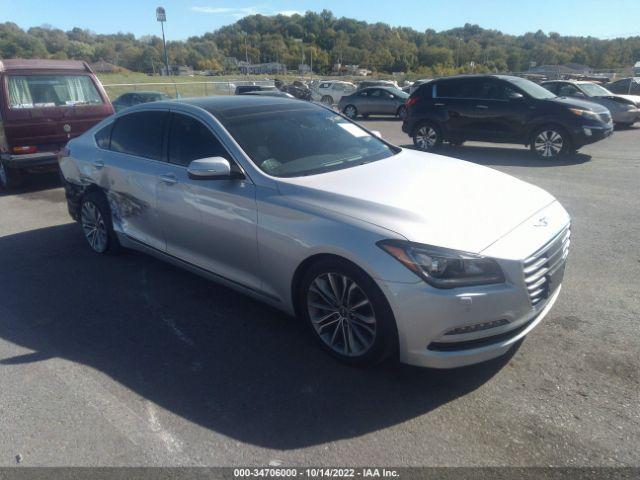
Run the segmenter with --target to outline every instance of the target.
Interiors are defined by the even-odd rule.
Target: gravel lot
[[[640,128],[619,131],[611,138],[583,149],[578,156],[555,165],[537,161],[523,148],[471,143],[462,147],[444,147],[441,153],[493,167],[540,186],[557,196],[573,217],[572,249],[560,300],[545,320],[516,351],[494,362],[463,369],[441,372],[388,364],[372,371],[342,367],[318,349],[295,320],[234,292],[135,252],[109,258],[96,257],[85,246],[79,229],[67,216],[63,193],[55,175],[34,177],[22,191],[0,196],[0,466],[15,465],[18,454],[23,465],[264,465],[278,461],[285,465],[491,465],[640,466],[640,295]],[[399,146],[410,143],[397,121],[371,119],[365,123]]]

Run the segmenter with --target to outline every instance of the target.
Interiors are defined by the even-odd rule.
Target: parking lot
[[[553,163],[539,161],[523,147],[468,143],[461,147],[444,146],[440,153],[495,168],[545,188],[558,198],[572,216],[572,245],[563,290],[555,308],[515,351],[496,361],[453,371],[433,371],[388,363],[370,371],[344,367],[321,351],[299,322],[230,290],[136,252],[107,258],[92,254],[66,211],[64,193],[55,174],[32,178],[21,190],[0,195],[0,414],[3,420],[0,438],[0,465],[203,465],[428,465],[595,466],[640,465],[640,351],[638,286],[640,277],[640,127],[617,131],[612,137],[582,149],[578,155]],[[397,145],[411,143],[396,120],[371,119],[363,123]]]

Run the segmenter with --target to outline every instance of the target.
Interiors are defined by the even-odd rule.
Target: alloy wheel
[[[415,135],[416,143],[419,148],[423,150],[427,150],[431,149],[436,145],[438,138],[438,134],[434,128],[428,125],[426,125],[419,128]]]
[[[354,106],[350,105],[346,107],[344,112],[347,117],[352,119],[355,118],[356,118],[357,114],[356,108]]]
[[[310,285],[307,294],[307,308],[312,325],[318,335],[325,345],[338,354],[350,357],[358,357],[370,350],[376,340],[377,324],[376,317],[371,302],[360,286],[352,279],[342,274],[336,273],[323,273],[316,277]]]
[[[107,227],[101,212],[95,204],[89,201],[85,201],[82,206],[81,213],[81,222],[84,234],[87,241],[93,250],[99,253],[105,252],[107,248],[108,234]]]
[[[539,132],[534,141],[534,149],[538,155],[548,158],[557,156],[562,152],[564,145],[564,140],[561,134],[554,130],[546,129]]]

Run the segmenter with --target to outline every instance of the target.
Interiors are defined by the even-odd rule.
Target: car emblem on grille
[[[64,124],[63,127],[64,132],[67,133],[71,132],[71,126],[68,124]]]
[[[544,227],[548,226],[548,218],[546,217],[542,217],[537,220],[537,221],[538,222],[533,225],[535,227]]]

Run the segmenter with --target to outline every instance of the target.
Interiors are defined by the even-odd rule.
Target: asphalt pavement
[[[244,296],[142,254],[130,252],[106,258],[92,254],[84,244],[79,227],[69,218],[57,175],[39,175],[18,191],[0,195],[0,465],[52,466],[191,465],[222,466],[256,465],[521,466],[640,466],[640,246],[640,128],[631,128],[581,150],[577,156],[553,163],[536,160],[524,147],[470,143],[460,147],[443,146],[442,154],[492,167],[547,189],[560,200],[573,217],[571,251],[561,296],[553,310],[519,347],[498,360],[450,372],[421,369],[390,363],[368,370],[345,367],[324,354],[297,321]],[[370,119],[364,123],[398,146],[411,143],[396,120]]]

